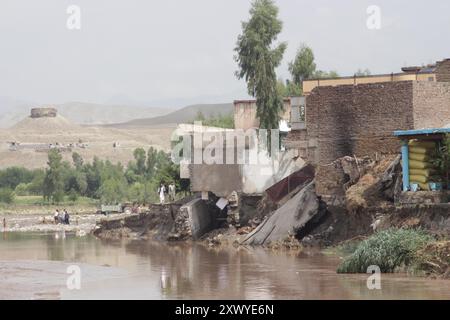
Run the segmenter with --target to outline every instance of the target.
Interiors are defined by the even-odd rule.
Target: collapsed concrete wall
[[[269,245],[278,241],[282,241],[290,235],[295,235],[302,228],[313,218],[320,213],[319,206],[319,200],[315,193],[314,183],[312,182],[304,188],[277,210],[269,217],[265,220],[251,233],[245,238],[242,244],[247,245]]]
[[[181,240],[189,238],[196,240],[198,239],[206,233],[217,227],[217,218],[218,210],[211,207],[212,206],[201,199],[195,199],[179,208],[181,209],[175,220],[175,226],[174,235],[171,235],[173,239]]]

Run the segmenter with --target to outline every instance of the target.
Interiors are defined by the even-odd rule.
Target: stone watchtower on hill
[[[55,108],[48,107],[46,108],[32,108],[31,111],[31,118],[53,118],[57,116],[57,109]]]

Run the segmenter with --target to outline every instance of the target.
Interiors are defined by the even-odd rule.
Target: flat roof
[[[336,77],[314,78],[304,79],[303,82],[314,81],[339,80],[342,79],[352,79],[357,78],[355,79],[370,78],[384,77],[401,76],[405,76],[419,74],[435,74],[435,71],[428,70],[424,70],[421,72],[408,72],[394,73],[384,74],[362,75],[344,76]]]
[[[248,99],[246,100],[234,100],[234,105],[239,104],[245,104],[256,103],[256,99]],[[291,98],[296,98],[296,96],[291,96],[293,97],[285,97],[283,98],[283,102],[290,102]]]
[[[424,135],[428,135],[441,134],[450,133],[450,128],[428,128],[428,129],[408,130],[402,130],[394,131],[394,136],[405,136]]]

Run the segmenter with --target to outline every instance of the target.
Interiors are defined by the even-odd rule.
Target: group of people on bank
[[[169,197],[169,201],[174,201],[176,196],[176,187],[174,183],[172,182],[168,187],[163,183],[161,182],[160,186],[158,189],[158,193],[160,200],[160,204],[164,204],[166,200],[166,195],[167,193]]]
[[[70,216],[66,209],[59,211],[59,209],[56,209],[54,216],[54,220],[55,224],[64,224],[69,225],[70,223]]]

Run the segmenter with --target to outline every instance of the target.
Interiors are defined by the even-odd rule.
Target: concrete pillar
[[[403,184],[403,191],[409,191],[410,187],[409,166],[409,151],[408,140],[402,140],[401,152],[402,154],[402,164]]]

